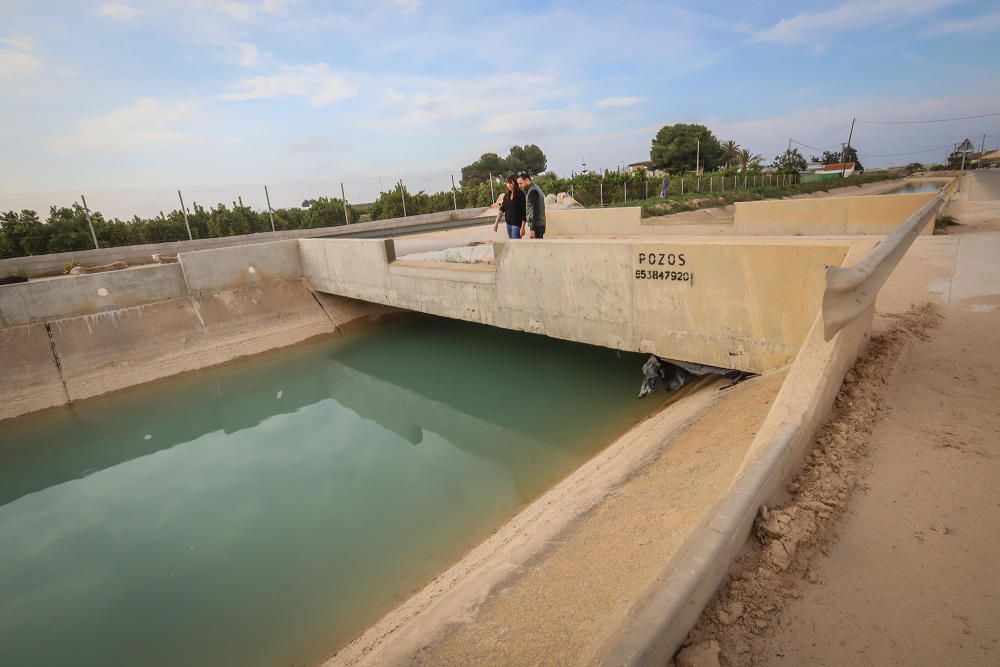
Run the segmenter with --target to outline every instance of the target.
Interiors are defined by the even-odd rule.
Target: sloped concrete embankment
[[[297,241],[292,240],[181,254],[179,264],[157,265],[91,275],[49,279],[0,287],[0,360],[5,376],[0,395],[0,420],[220,363],[339,331],[350,324],[391,311],[383,306],[312,292],[302,276]]]
[[[847,257],[844,268],[828,268],[823,310],[815,321],[765,421],[759,430],[728,495],[712,510],[678,562],[672,563],[631,612],[620,632],[604,651],[602,664],[627,665],[666,664],[692,628],[746,542],[754,520],[762,507],[782,497],[784,486],[800,468],[807,449],[826,420],[845,375],[869,340],[876,295],[913,242],[936,216],[948,195],[940,192],[879,243],[856,244]]]

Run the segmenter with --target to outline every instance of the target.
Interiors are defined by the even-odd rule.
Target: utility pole
[[[456,189],[454,177],[452,173],[451,178],[452,185],[453,203],[453,207],[457,212],[457,202]]]
[[[842,169],[842,179],[846,174],[846,159],[847,151],[851,146],[851,142],[853,134],[853,130],[856,118],[852,118],[851,128],[850,129],[848,141],[845,149],[842,155],[843,168]]]
[[[193,240],[192,234],[190,228],[187,213],[180,190],[178,190],[178,195],[180,202],[181,209],[184,219],[188,235],[189,235],[189,240]]]
[[[344,208],[345,218],[345,224],[349,225],[350,221],[348,205],[344,188],[344,185],[341,181],[342,199]]]
[[[96,249],[99,249],[99,245],[97,239],[96,234],[94,230],[91,218],[84,195],[81,195],[81,199],[85,213],[95,246]]]
[[[273,212],[269,198],[268,190],[266,184],[264,187],[265,191],[265,195],[268,208],[269,216],[272,229],[272,232],[276,231],[273,218]]]
[[[490,173],[489,176],[489,180],[491,192],[491,204],[496,201],[496,199],[494,191],[494,186],[492,173]]]
[[[404,218],[407,216],[405,202],[405,186],[404,188],[401,178],[399,184],[401,195],[403,211]]]

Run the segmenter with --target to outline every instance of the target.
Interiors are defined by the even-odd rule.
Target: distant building
[[[856,164],[855,162],[849,162],[845,163],[835,163],[823,165],[823,169],[816,173],[826,174],[831,173],[842,173],[844,177],[852,175],[855,172]]]
[[[627,167],[628,173],[635,174],[644,169],[648,175],[655,176],[661,176],[667,173],[662,170],[654,169],[652,161],[645,161],[628,164]]]

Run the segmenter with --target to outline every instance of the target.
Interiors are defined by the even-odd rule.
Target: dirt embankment
[[[769,665],[775,656],[773,638],[778,612],[792,600],[801,596],[804,584],[818,582],[818,575],[809,567],[815,555],[826,550],[835,530],[836,521],[847,505],[851,492],[858,485],[864,486],[865,459],[873,423],[883,410],[886,388],[901,355],[911,341],[926,340],[928,331],[940,322],[940,314],[929,304],[895,317],[893,326],[874,337],[863,356],[849,372],[835,402],[832,416],[818,434],[814,449],[807,457],[802,470],[787,489],[789,499],[778,507],[763,508],[754,525],[754,533],[716,598],[706,609],[676,660],[678,665]]]

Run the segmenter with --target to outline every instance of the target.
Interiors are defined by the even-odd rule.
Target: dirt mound
[[[860,483],[871,426],[883,408],[885,389],[909,340],[926,340],[926,331],[936,326],[941,318],[932,305],[926,304],[896,317],[890,329],[873,337],[865,353],[848,373],[836,398],[832,416],[817,435],[814,449],[807,455],[801,471],[787,489],[790,499],[777,508],[763,508],[754,525],[754,534],[734,565],[715,600],[709,604],[684,645],[695,646],[710,641],[718,642],[721,665],[765,664],[773,654],[769,641],[775,613],[788,599],[800,597],[799,587],[805,582],[815,583],[819,577],[808,568],[815,551],[823,551],[833,532],[834,521],[843,511],[853,488]]]

